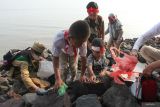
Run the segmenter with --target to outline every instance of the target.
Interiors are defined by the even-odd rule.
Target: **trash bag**
[[[98,99],[97,95],[95,94],[87,94],[89,95],[84,95],[80,97],[76,100],[76,106],[74,107],[102,107],[99,100]]]
[[[3,103],[0,103],[0,107],[25,107],[25,103],[23,99],[17,99],[11,98],[13,99],[10,99]]]
[[[112,56],[116,63],[117,64],[113,67],[118,67],[120,69],[124,71],[127,71],[128,72],[133,70],[138,61],[138,60],[135,56],[129,55],[121,51],[114,47],[111,47],[110,49]],[[123,54],[123,57],[120,57],[116,56],[115,52],[113,51],[116,50],[117,51],[121,54]]]
[[[134,56],[129,55],[123,52],[122,52],[116,48],[115,47],[111,47],[110,49],[111,53],[112,56],[116,63],[116,65],[115,63],[112,67],[113,71],[110,76],[113,77],[115,82],[119,84],[124,84],[124,82],[119,79],[119,75],[122,74],[127,74],[129,78],[132,74],[132,70],[133,71],[135,67],[138,62],[137,58]],[[124,56],[120,57],[116,56],[115,51],[118,51],[120,55],[121,54]]]
[[[103,107],[140,107],[140,106],[137,101],[132,95],[129,89],[126,85],[117,84],[113,84],[112,87],[107,90],[102,97],[103,103],[101,103],[105,106]]]
[[[58,94],[54,93],[49,93],[49,94],[41,96],[38,96],[34,102],[33,103],[31,107],[71,107],[71,103],[70,98],[66,92],[66,94],[62,96],[58,96]]]

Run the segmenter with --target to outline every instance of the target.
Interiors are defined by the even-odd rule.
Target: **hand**
[[[94,74],[89,77],[89,82],[93,83],[96,82],[96,76]]]
[[[102,71],[99,75],[100,77],[104,77],[106,75],[106,71]]]
[[[56,80],[54,85],[54,89],[59,89],[61,85],[65,84],[64,83],[62,79],[61,78]]]
[[[39,95],[43,95],[47,93],[47,91],[46,90],[42,88],[38,88],[37,90],[36,88],[36,93]]]
[[[134,49],[131,51],[131,55],[138,57],[138,51]]]
[[[146,77],[147,77],[151,76],[152,72],[153,71],[152,66],[148,65],[143,71],[143,75]]]
[[[87,81],[87,77],[85,75],[81,75],[80,78],[81,83],[82,82],[86,82]]]

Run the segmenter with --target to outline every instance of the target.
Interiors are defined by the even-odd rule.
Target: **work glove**
[[[65,93],[68,87],[64,82],[63,86],[62,84],[58,90],[58,94],[59,96],[63,96]]]
[[[36,91],[37,95],[43,95],[47,94],[47,90],[46,90],[42,88],[38,88]]]

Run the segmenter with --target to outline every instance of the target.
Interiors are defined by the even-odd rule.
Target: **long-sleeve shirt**
[[[140,46],[144,44],[143,43],[150,39],[151,38],[160,34],[160,22],[154,26],[149,30],[142,35],[142,36],[138,38],[133,47],[134,50],[139,50]]]
[[[109,32],[110,34],[110,35],[113,39],[117,39],[119,35],[120,34],[116,31],[122,31],[122,26],[121,22],[117,19],[115,23],[111,24],[109,22],[107,30],[106,29],[105,34],[106,36]]]

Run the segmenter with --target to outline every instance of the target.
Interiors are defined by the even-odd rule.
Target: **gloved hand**
[[[47,94],[47,90],[46,90],[42,88],[38,88],[36,91],[37,95],[42,95]]]
[[[58,94],[59,96],[63,96],[65,94],[66,90],[68,87],[64,82],[63,85],[62,84],[58,90]]]

